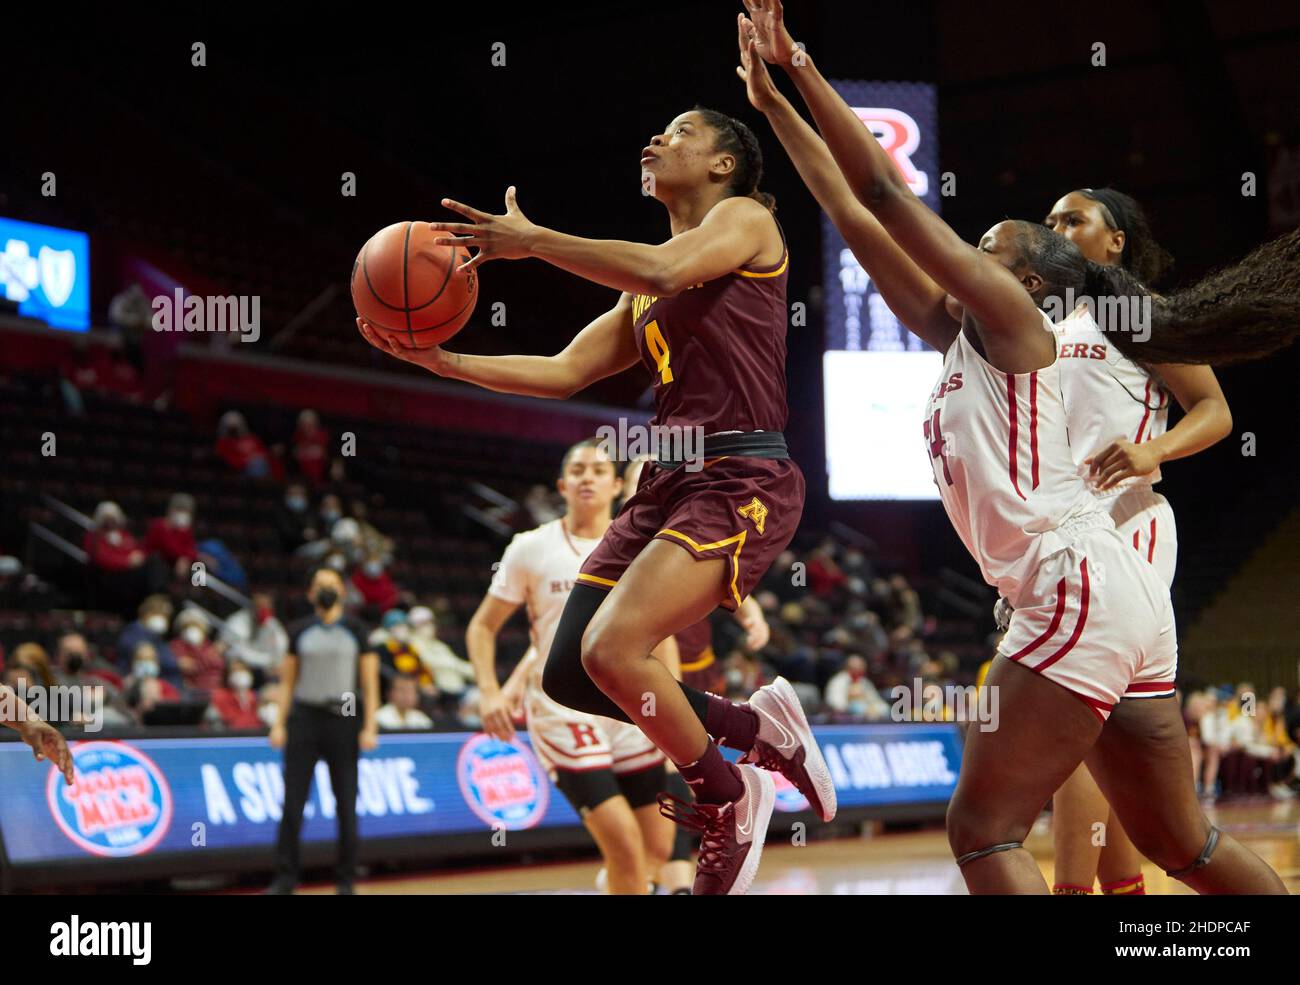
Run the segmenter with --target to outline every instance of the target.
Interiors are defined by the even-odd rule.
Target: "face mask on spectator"
[[[165,616],[158,614],[153,614],[142,619],[144,627],[156,634],[160,635],[166,632],[168,625],[168,621]]]
[[[405,643],[409,642],[411,635],[410,627],[406,623],[401,623],[393,626],[389,631],[392,638],[400,643]]]
[[[108,543],[115,545],[121,544],[122,539],[122,534],[120,530],[112,529],[106,533],[106,539]]]
[[[326,559],[327,566],[337,571],[342,572],[346,569],[346,559],[341,555],[335,554]]]
[[[290,495],[285,498],[285,505],[292,511],[297,512],[301,512],[307,508],[307,502],[304,497],[296,495]]]
[[[192,517],[190,513],[185,511],[179,511],[171,514],[170,518],[170,522],[173,527],[179,529],[188,529],[192,521]]]
[[[133,673],[136,677],[145,678],[152,678],[158,676],[158,667],[155,662],[148,660],[134,662],[133,669]]]
[[[235,690],[246,690],[251,688],[253,679],[251,672],[246,670],[235,670],[229,676],[229,683],[231,688]]]
[[[337,602],[339,597],[337,590],[327,587],[322,587],[315,592],[314,597],[314,603],[316,607],[322,610],[327,610],[332,609]]]
[[[85,654],[80,651],[72,651],[65,654],[64,659],[64,665],[68,672],[73,674],[78,673],[85,663]]]
[[[202,644],[205,639],[205,633],[199,626],[190,625],[185,627],[181,634],[183,639],[192,646],[197,646]]]
[[[363,569],[366,575],[371,578],[376,578],[380,576],[384,569],[382,563],[377,561],[371,561],[364,564]]]
[[[430,640],[434,639],[436,634],[434,625],[430,622],[426,622],[411,628],[411,632],[414,637],[421,640]]]
[[[256,619],[259,624],[268,622],[274,615],[273,609],[269,607],[265,607],[263,608],[259,608],[256,613]]]
[[[342,514],[339,510],[330,509],[328,510],[322,510],[320,514],[321,518],[328,524],[331,524],[340,519]]]

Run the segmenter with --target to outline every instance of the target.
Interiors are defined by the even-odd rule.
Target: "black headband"
[[[1125,243],[1121,257],[1121,265],[1127,266],[1130,247],[1130,235],[1133,218],[1132,211],[1123,195],[1109,188],[1090,189],[1092,188],[1079,189],[1082,194],[1102,205],[1115,228],[1125,233]]]

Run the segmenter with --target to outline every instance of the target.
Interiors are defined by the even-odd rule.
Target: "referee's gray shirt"
[[[293,695],[293,701],[339,712],[346,696],[350,694],[359,702],[359,658],[362,653],[367,652],[365,628],[356,621],[345,617],[330,623],[324,622],[316,615],[290,626],[290,652],[297,657],[299,667]]]

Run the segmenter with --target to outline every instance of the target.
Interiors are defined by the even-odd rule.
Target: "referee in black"
[[[376,712],[379,704],[379,656],[367,650],[365,627],[344,615],[343,602],[345,587],[341,573],[323,566],[312,573],[307,594],[315,614],[289,627],[290,647],[282,666],[282,690],[277,721],[270,731],[271,746],[284,749],[284,802],[276,852],[277,873],[268,894],[292,894],[299,878],[301,825],[316,763],[323,758],[327,764],[336,805],[339,847],[337,877],[338,894],[353,894],[358,849],[357,800],[359,752],[377,748]]]

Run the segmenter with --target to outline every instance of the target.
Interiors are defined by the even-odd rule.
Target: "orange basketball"
[[[431,229],[427,222],[407,221],[391,225],[374,234],[361,249],[351,275],[351,294],[357,313],[378,332],[409,348],[426,348],[446,342],[465,325],[473,311],[478,295],[477,272],[460,273],[455,269],[472,256],[466,248],[435,245],[434,240],[442,234]]]

